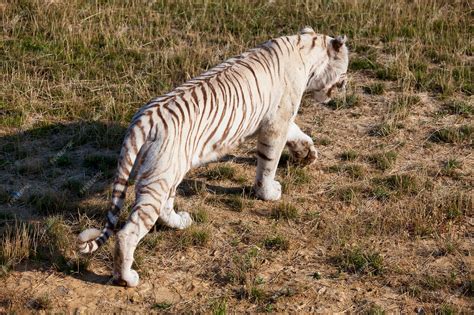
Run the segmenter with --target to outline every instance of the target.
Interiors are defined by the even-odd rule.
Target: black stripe
[[[257,151],[257,153],[258,157],[259,157],[267,161],[271,161],[273,160],[261,152],[259,151]]]

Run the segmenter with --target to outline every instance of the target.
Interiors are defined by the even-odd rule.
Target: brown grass
[[[89,312],[250,313],[382,313],[423,311],[427,313],[472,313],[473,275],[472,254],[473,187],[472,124],[472,45],[469,1],[317,1],[137,2],[43,1],[31,0],[0,3],[2,33],[0,44],[0,261],[1,269],[0,312],[22,313],[37,310],[60,312],[82,311],[85,306]],[[303,168],[293,164],[286,153],[276,174],[284,189],[282,202],[259,202],[248,192],[255,172],[255,139],[244,144],[225,162],[207,165],[191,172],[178,190],[177,209],[191,212],[196,225],[182,232],[156,225],[138,247],[135,264],[141,275],[141,286],[132,290],[109,286],[113,253],[113,239],[93,256],[84,257],[75,252],[75,235],[86,227],[102,227],[121,143],[131,117],[142,104],[225,59],[276,36],[292,34],[305,25],[311,25],[319,32],[332,35],[347,33],[351,52],[348,91],[326,106],[315,105],[310,97],[304,98],[297,121],[303,130],[313,137],[321,155],[315,166]],[[128,211],[133,201],[133,186],[125,207]]]

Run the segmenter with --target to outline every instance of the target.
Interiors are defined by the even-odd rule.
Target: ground
[[[134,2],[122,5],[105,2],[32,0],[0,3],[3,30],[1,34],[0,139],[0,313],[35,311],[214,313],[294,312],[433,313],[472,313],[474,284],[473,151],[472,7],[469,1],[402,1],[382,3],[370,1],[323,1],[305,2],[281,1],[239,2]],[[110,201],[111,187],[120,145],[130,118],[142,104],[223,60],[272,37],[294,33],[307,24],[325,34],[348,34],[350,51],[349,88],[327,105],[314,104],[309,95],[304,98],[297,120],[302,129],[313,137],[320,153],[315,166],[297,166],[284,151],[277,176],[284,190],[281,202],[266,202],[255,199],[251,191],[255,169],[255,140],[244,144],[223,160],[191,171],[180,187],[176,208],[191,212],[195,222],[191,228],[180,232],[157,225],[138,247],[135,264],[142,281],[136,289],[113,286],[110,281],[113,240],[90,257],[76,253],[76,235],[86,227],[101,227]],[[127,196],[127,211],[133,201],[133,192]]]

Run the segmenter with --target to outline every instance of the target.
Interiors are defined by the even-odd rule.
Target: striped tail
[[[149,111],[146,115],[139,113],[134,118],[125,138],[121,150],[116,177],[113,185],[112,198],[112,204],[107,216],[107,221],[102,231],[93,228],[85,230],[78,235],[78,245],[80,253],[92,253],[105,243],[109,237],[113,234],[116,229],[118,219],[125,199],[128,182],[131,172],[141,148],[147,140],[153,125],[152,113]]]

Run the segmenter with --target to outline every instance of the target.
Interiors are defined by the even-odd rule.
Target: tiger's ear
[[[316,32],[313,30],[314,29],[308,26],[306,26],[300,30],[300,34],[302,35],[307,34],[313,34]]]
[[[348,38],[344,35],[342,36],[338,36],[335,38],[331,40],[331,46],[333,47],[334,51],[339,52],[340,48],[346,43],[347,39]]]

